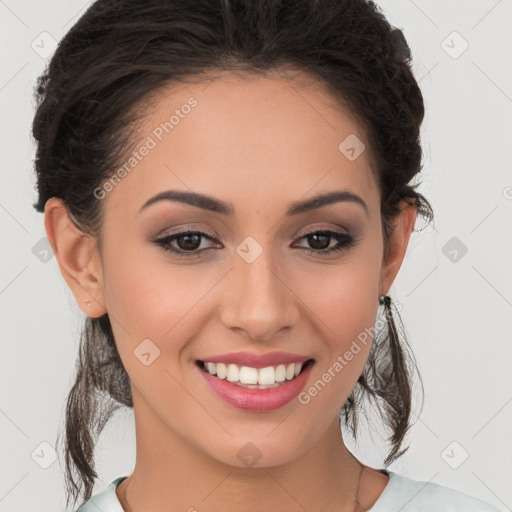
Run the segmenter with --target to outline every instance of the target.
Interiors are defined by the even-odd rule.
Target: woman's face
[[[375,325],[379,294],[388,292],[381,282],[383,245],[379,191],[371,169],[363,131],[317,84],[299,83],[277,75],[242,77],[227,74],[212,81],[168,87],[145,120],[135,155],[119,165],[118,179],[96,191],[105,208],[96,300],[109,315],[121,359],[131,379],[135,414],[140,435],[178,438],[218,461],[242,467],[247,454],[260,458],[258,466],[272,466],[293,460],[320,441],[352,390],[368,357],[371,340],[364,332]],[[205,380],[197,361],[211,361],[217,356],[243,351],[256,355],[283,352],[313,360],[298,389],[292,380],[282,386],[292,389],[291,396],[279,388],[263,391],[247,390],[218,377],[209,377],[224,390],[224,399]],[[171,191],[209,197],[193,205],[164,196]],[[167,239],[184,228],[205,235]],[[338,200],[314,203],[313,197],[339,193]]]

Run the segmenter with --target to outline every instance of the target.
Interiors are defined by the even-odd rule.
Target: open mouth
[[[219,379],[228,381],[232,384],[242,387],[252,389],[265,389],[278,387],[285,383],[295,379],[314,363],[315,359],[309,359],[303,363],[292,363],[266,367],[267,368],[256,368],[240,366],[232,364],[214,363],[209,363],[199,360],[196,361],[196,365],[203,371]]]

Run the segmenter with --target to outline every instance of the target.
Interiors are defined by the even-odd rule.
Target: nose
[[[235,261],[234,266],[227,277],[228,281],[226,293],[222,307],[221,318],[224,325],[231,330],[243,332],[253,340],[266,341],[273,339],[283,329],[290,328],[298,323],[300,312],[297,297],[293,290],[293,285],[290,281],[289,272],[284,271],[271,256],[270,251],[265,251],[254,261],[249,263],[238,257]]]

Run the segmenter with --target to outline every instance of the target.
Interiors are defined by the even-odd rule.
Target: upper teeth
[[[239,366],[235,364],[231,364],[204,362],[205,366],[209,373],[222,379],[226,379],[231,382],[239,382],[243,384],[249,384],[270,385],[287,380],[291,380],[299,374],[302,368],[303,363],[291,363],[287,365],[282,364],[275,367],[271,366],[263,368],[256,368],[245,366]]]

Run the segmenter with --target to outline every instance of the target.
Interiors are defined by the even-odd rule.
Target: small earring
[[[85,303],[86,305],[87,303],[88,308],[90,306],[92,301],[90,300],[86,300]]]
[[[382,295],[384,296],[380,296],[379,302],[381,305],[390,306],[391,302],[391,298],[390,296]]]

